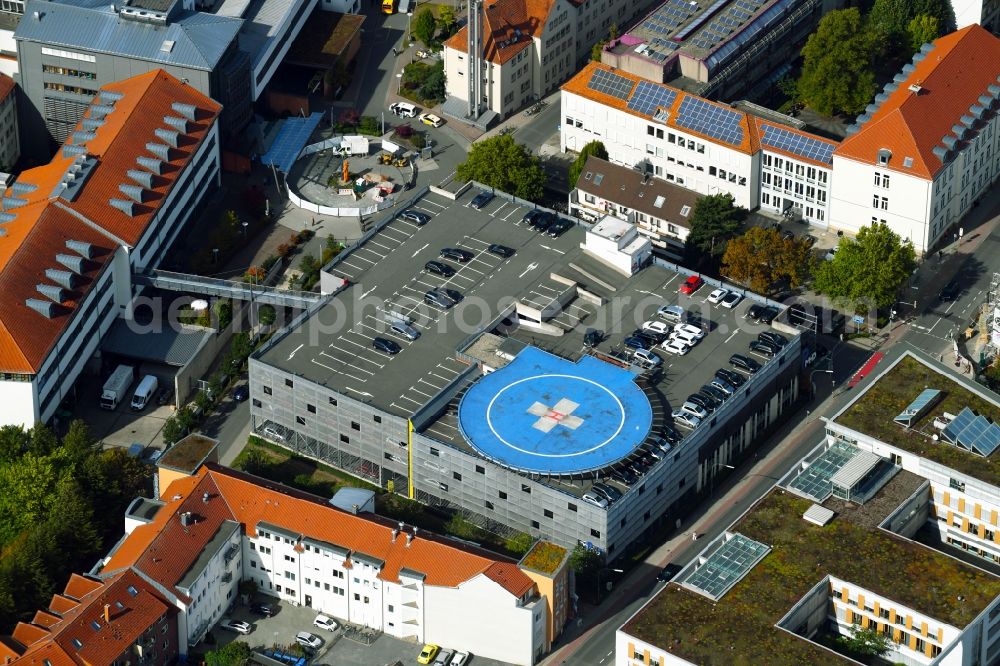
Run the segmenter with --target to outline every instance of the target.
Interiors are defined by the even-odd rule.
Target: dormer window
[[[881,148],[883,149],[879,149],[877,157],[878,164],[883,166],[888,164],[892,154],[890,150],[885,148]]]

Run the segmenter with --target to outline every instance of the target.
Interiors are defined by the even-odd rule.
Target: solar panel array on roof
[[[993,423],[983,416],[977,415],[966,406],[942,432],[942,436],[949,442],[974,453],[984,456],[990,456],[1000,445],[1000,426]]]
[[[595,69],[587,86],[591,89],[614,97],[623,100],[628,99],[633,83],[630,79],[606,70],[600,69]]]
[[[899,414],[893,420],[908,426],[917,419],[937,400],[941,393],[938,389],[926,388]]]
[[[786,151],[802,157],[827,164],[832,166],[832,155],[835,145],[817,138],[802,135],[788,130],[775,124],[767,122],[761,122],[765,130],[761,142],[767,147]]]
[[[648,81],[639,81],[628,101],[627,107],[642,114],[652,116],[657,107],[670,107],[674,102],[677,96],[677,91]]]
[[[703,563],[683,580],[682,584],[692,587],[717,601],[765,556],[771,551],[770,547],[739,534],[733,534],[705,559]]]
[[[741,144],[744,137],[744,131],[741,122],[744,116],[739,112],[713,104],[703,99],[688,95],[681,102],[678,115],[675,121],[677,125],[684,127],[735,145]]]

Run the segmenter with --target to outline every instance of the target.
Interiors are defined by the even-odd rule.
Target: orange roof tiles
[[[485,574],[516,596],[521,597],[534,584],[515,564],[497,555],[422,532],[407,547],[405,534],[393,539],[394,522],[375,517],[354,515],[331,506],[320,498],[209,463],[195,474],[172,483],[161,498],[169,504],[160,510],[152,523],[137,527],[105,564],[105,572],[133,565],[156,581],[180,594],[176,586],[226,519],[243,523],[247,534],[255,535],[257,524],[264,522],[306,537],[331,543],[385,561],[379,577],[388,581],[398,581],[399,571],[404,568],[424,573],[426,584],[453,587],[480,574]],[[198,519],[186,529],[180,525],[179,514],[190,510]],[[210,495],[207,504],[202,498],[206,491]]]
[[[649,121],[653,117],[628,108],[627,102],[637,83],[646,80],[632,74],[592,60],[572,78],[563,85],[561,89]],[[676,95],[669,109],[665,124],[687,134],[700,137],[709,142],[722,145],[746,154],[753,154],[760,148],[756,124],[746,112],[709,100],[703,101],[741,115],[740,125],[743,129],[741,142],[737,144],[722,142],[718,139],[683,126],[676,122],[682,102],[686,97],[696,97],[674,87],[653,83],[659,86],[674,91]],[[611,72],[630,81],[632,84],[624,100],[589,88],[588,84],[594,72],[599,69]]]
[[[56,189],[74,158],[59,150],[49,164],[22,172],[16,185],[35,187],[30,191],[9,191],[7,197],[22,200],[22,205],[6,208],[14,219],[0,223],[5,234],[0,235],[0,372],[35,374],[120,242],[133,246],[138,243],[162,203],[220,113],[220,105],[160,69],[105,86],[101,90],[122,95],[86,144],[87,153],[98,161],[73,202],[54,196]],[[166,116],[182,116],[171,108],[174,102],[192,105],[196,110],[196,122],[189,122],[177,148],[170,148],[170,160],[162,166],[163,175],[153,175],[153,187],[145,192],[145,202],[136,205],[137,214],[132,217],[108,204],[111,198],[127,199],[118,186],[136,184],[126,175],[129,169],[144,170],[136,162],[137,156],[154,156],[145,146],[150,142],[163,143],[154,133],[157,128],[172,129],[162,120]],[[44,275],[46,268],[64,269],[55,260],[55,253],[71,254],[63,244],[70,239],[88,242],[101,249],[98,257],[91,263],[82,283],[59,308],[52,320],[24,305],[25,298],[47,299],[36,291],[35,284],[53,284]]]
[[[541,35],[555,0],[487,0],[483,14],[483,58],[495,64],[504,64],[530,45],[532,37]],[[463,52],[467,52],[468,29],[466,25],[445,42],[445,46]]]
[[[15,88],[15,81],[8,75],[0,73],[0,102],[4,101]]]
[[[1000,40],[979,25],[974,24],[935,40],[934,46],[861,127],[858,132],[846,138],[834,155],[872,164],[877,164],[879,149],[889,149],[893,155],[886,167],[892,170],[930,179],[944,166],[933,150],[969,110],[982,95],[989,95],[988,86],[997,84],[997,64],[1000,60]],[[903,163],[906,157],[912,158],[912,167],[906,167]],[[911,85],[919,85],[920,92],[914,92],[909,89]]]

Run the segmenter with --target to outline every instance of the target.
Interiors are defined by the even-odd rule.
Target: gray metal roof
[[[209,71],[213,70],[237,35],[243,22],[239,19],[204,13],[186,13],[165,26],[123,19],[106,3],[98,7],[89,7],[35,0],[26,3],[24,18],[20,21],[14,35],[15,39],[37,42],[56,47],[61,46],[172,65]],[[166,41],[172,41],[174,46],[168,51],[161,48]]]
[[[851,489],[859,482],[876,466],[882,461],[882,457],[869,451],[859,450],[856,455],[835,473],[831,478],[831,485]]]
[[[168,325],[163,326],[163,330],[145,331],[133,331],[123,319],[117,319],[102,342],[102,350],[107,353],[180,367],[188,363],[207,341],[213,335],[211,331],[190,327],[182,327],[179,331]]]

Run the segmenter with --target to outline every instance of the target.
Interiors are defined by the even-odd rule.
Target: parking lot
[[[276,608],[278,612],[273,617],[264,617],[250,613],[249,606],[239,605],[226,617],[247,622],[252,625],[251,634],[244,635],[217,627],[211,631],[218,644],[201,643],[195,650],[199,652],[206,652],[236,640],[243,640],[255,649],[287,646],[294,643],[296,632],[306,631],[320,637],[324,644],[317,650],[311,663],[328,666],[381,666],[399,661],[405,664],[415,664],[422,645],[398,639],[392,636],[380,635],[370,646],[346,637],[342,628],[334,633],[314,627],[312,623],[318,613],[311,608],[286,604],[263,596],[260,600]],[[506,666],[503,662],[475,657],[470,662],[479,666]]]
[[[78,403],[74,412],[74,418],[81,418],[88,424],[93,435],[107,447],[120,447],[128,449],[135,442],[144,446],[162,449],[163,445],[161,433],[165,420],[174,413],[170,406],[158,406],[154,399],[143,411],[135,412],[130,409],[129,403],[138,381],[133,382],[125,399],[112,411],[102,409],[99,405],[103,382],[101,378],[94,375],[81,375],[76,384]]]

